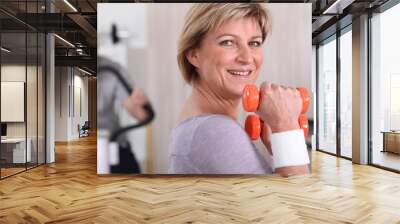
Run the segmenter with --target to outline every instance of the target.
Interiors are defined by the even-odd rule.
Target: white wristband
[[[309,164],[310,162],[304,136],[304,133],[302,129],[295,130],[277,133],[271,134],[271,145],[273,156],[274,163],[274,167],[276,168],[301,165]]]

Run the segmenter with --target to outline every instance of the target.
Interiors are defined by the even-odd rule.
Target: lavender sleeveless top
[[[238,122],[227,116],[214,114],[206,114],[189,118],[181,123],[173,130],[169,147],[169,173],[174,174],[261,174],[272,173],[271,165],[267,162],[267,158],[256,148]]]

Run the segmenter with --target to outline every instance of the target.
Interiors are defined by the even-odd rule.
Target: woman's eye
[[[251,41],[249,44],[249,46],[253,47],[257,47],[261,46],[261,42],[257,41]]]
[[[220,42],[220,45],[223,46],[231,46],[235,43],[231,40],[224,40]]]

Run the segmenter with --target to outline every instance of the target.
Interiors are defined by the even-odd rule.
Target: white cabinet
[[[26,152],[25,149],[25,138],[8,138],[6,139],[2,139],[1,142],[2,146],[11,147],[12,147],[12,162],[15,163],[20,163],[31,162],[32,160],[32,154],[31,152],[32,142],[30,138],[27,138],[26,142],[27,144]]]

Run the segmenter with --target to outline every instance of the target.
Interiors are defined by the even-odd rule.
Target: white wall
[[[184,21],[184,17],[191,4],[98,4],[99,55],[105,56],[118,62],[128,70],[132,81],[147,93],[156,112],[156,118],[152,124],[152,148],[145,149],[146,139],[138,133],[144,133],[144,130],[132,131],[131,142],[144,148],[135,147],[136,154],[145,155],[148,150],[152,150],[154,166],[154,173],[166,173],[168,166],[168,147],[171,131],[176,126],[179,113],[185,99],[191,91],[190,86],[186,85],[181,77],[176,61],[177,43]],[[303,86],[311,89],[311,63],[311,4],[267,4],[273,18],[272,34],[267,40],[265,48],[264,63],[258,83],[264,80],[268,80],[276,83],[294,86]],[[117,46],[112,46],[109,38],[110,26],[113,21],[128,31],[131,38]],[[308,116],[313,117],[313,108],[310,108]],[[241,123],[244,119],[244,112],[240,117]],[[141,14],[132,13],[140,9]]]
[[[267,39],[264,50],[264,64],[261,72],[262,76],[258,80],[259,82],[266,80],[276,83],[295,87],[300,86],[311,89],[311,79],[312,49],[311,40],[312,36],[312,32],[310,23],[312,14],[311,11],[311,3],[304,3],[294,4],[296,3],[274,4],[267,4],[272,17],[272,31],[271,36]]]
[[[72,138],[77,138],[79,134],[77,128],[78,124],[83,125],[85,121],[88,121],[88,77],[86,76],[81,76],[84,74],[79,71],[80,70],[74,69],[74,83],[73,81],[74,90],[72,98],[74,99],[73,105],[74,105],[73,111],[75,112],[71,115],[73,115],[72,124],[71,126],[72,128],[71,132]]]
[[[26,69],[32,69],[32,67],[28,66],[28,68],[25,67],[25,65],[2,65],[1,68],[1,80],[4,81],[21,81],[25,82]]]
[[[316,83],[316,64],[317,64],[316,60],[316,56],[317,50],[315,45],[313,45],[312,48],[312,64],[311,69],[312,73],[311,78],[311,87],[312,97],[313,106],[314,104],[315,106],[316,98],[316,92],[317,88]],[[316,118],[316,107],[314,106],[313,107],[309,109],[312,110],[312,116],[309,117],[312,117],[314,119],[313,128],[314,132],[311,138],[312,146],[312,150],[316,150],[316,124],[317,122],[315,118]]]
[[[68,74],[68,67],[56,67],[55,70],[55,122],[56,126],[55,131],[55,141],[67,141],[68,137],[67,132],[68,106],[68,89],[69,79]]]
[[[67,141],[79,138],[77,124],[83,125],[88,119],[88,78],[81,72],[75,68],[69,67],[56,67],[55,72],[56,73],[55,78],[55,124],[56,126],[55,141]],[[80,114],[79,105],[82,107],[82,114]]]

